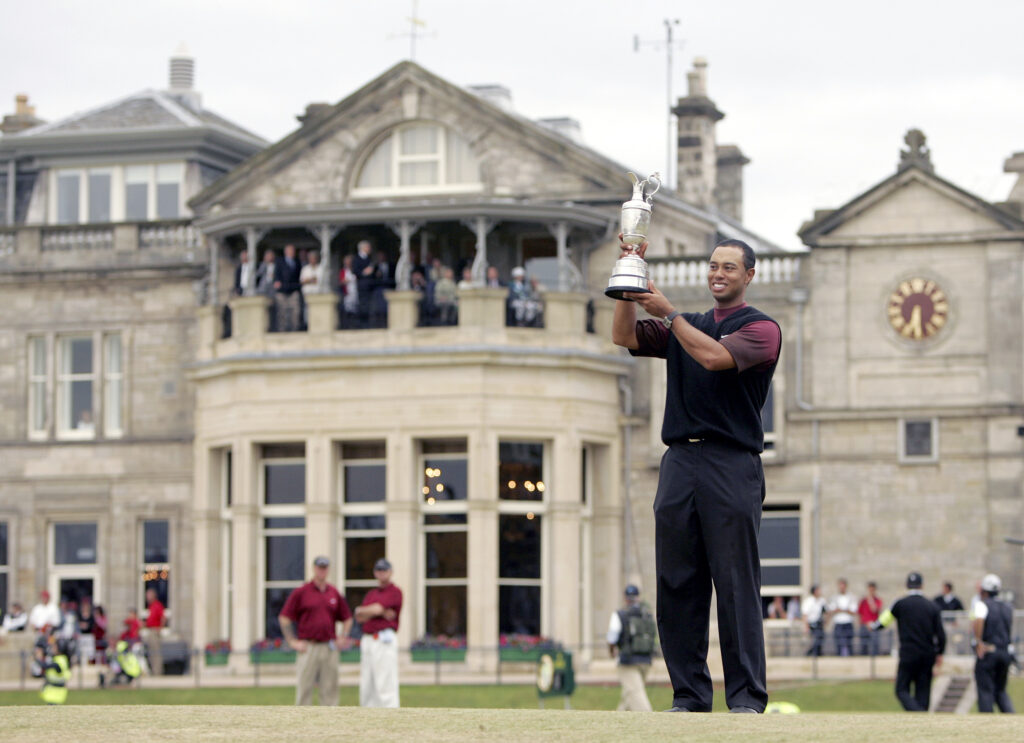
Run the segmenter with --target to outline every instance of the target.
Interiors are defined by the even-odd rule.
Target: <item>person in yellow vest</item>
[[[139,676],[141,672],[141,664],[137,655],[133,652],[128,641],[119,639],[113,652],[114,656],[109,662],[109,667],[114,676],[110,679],[111,687],[121,683],[131,685]],[[99,678],[100,688],[106,688],[106,674],[101,672]]]
[[[44,682],[40,695],[43,702],[49,705],[62,705],[66,702],[68,693],[67,685],[71,678],[71,674],[66,641],[58,638],[55,633],[51,633],[48,638],[48,653],[44,665]]]

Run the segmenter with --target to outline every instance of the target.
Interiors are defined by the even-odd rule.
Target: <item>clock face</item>
[[[915,341],[921,341],[932,337],[942,330],[947,321],[949,308],[948,300],[943,290],[933,281],[925,278],[916,277],[902,281],[889,297],[887,313],[890,325],[904,338]]]

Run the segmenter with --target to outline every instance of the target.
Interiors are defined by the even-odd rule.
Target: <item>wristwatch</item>
[[[662,324],[663,323],[665,327],[671,329],[672,324],[675,318],[681,315],[679,311],[674,310],[662,319]]]

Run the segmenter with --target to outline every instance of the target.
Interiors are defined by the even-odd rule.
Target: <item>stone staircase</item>
[[[936,677],[932,692],[931,711],[937,713],[967,714],[975,702],[977,697],[973,676],[967,675],[951,675]]]

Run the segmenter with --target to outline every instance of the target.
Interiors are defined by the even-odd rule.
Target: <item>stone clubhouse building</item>
[[[619,207],[629,195],[628,168],[587,147],[572,119],[530,120],[516,113],[501,86],[460,87],[410,62],[400,63],[335,104],[310,104],[293,134],[270,144],[206,108],[193,84],[191,58],[173,58],[170,88],[145,91],[53,123],[40,122],[25,100],[5,121],[0,153],[0,344],[0,606],[32,604],[39,589],[103,604],[115,627],[152,586],[168,603],[173,631],[194,647],[225,639],[238,651],[279,632],[275,617],[288,592],[307,578],[313,555],[332,557],[331,578],[354,604],[373,585],[371,564],[386,553],[406,597],[399,640],[404,648],[423,636],[465,637],[469,667],[492,668],[502,636],[543,635],[577,648],[580,660],[606,656],[603,633],[625,582],[638,582],[653,601],[653,501],[665,380],[663,364],[632,358],[609,342],[612,301],[602,294],[616,256]],[[936,175],[922,134],[909,133],[896,172],[839,208],[818,212],[798,231],[805,249],[784,252],[742,224],[742,151],[716,142],[715,125],[723,116],[707,93],[706,64],[698,60],[677,106],[679,187],[657,194],[648,256],[654,280],[683,309],[709,307],[704,262],[722,237],[744,238],[759,252],[758,274],[747,297],[781,324],[785,346],[764,417],[768,490],[761,536],[764,597],[803,595],[814,582],[877,580],[886,599],[899,593],[907,570],[922,571],[929,591],[948,578],[965,594],[984,571],[999,571],[1010,591],[1021,592],[1022,554],[1003,540],[1024,533],[1021,424],[1024,411],[1024,228],[1019,205],[986,203]],[[383,327],[352,327],[341,320],[336,292],[307,295],[304,330],[271,333],[267,299],[250,280],[233,292],[242,252],[255,267],[265,250],[318,250],[336,289],[339,267],[367,239],[395,267]],[[432,258],[470,271],[453,326],[425,322],[409,269]],[[482,285],[488,265],[506,279],[517,265],[543,283],[543,320],[526,328],[509,319],[506,288]]]

